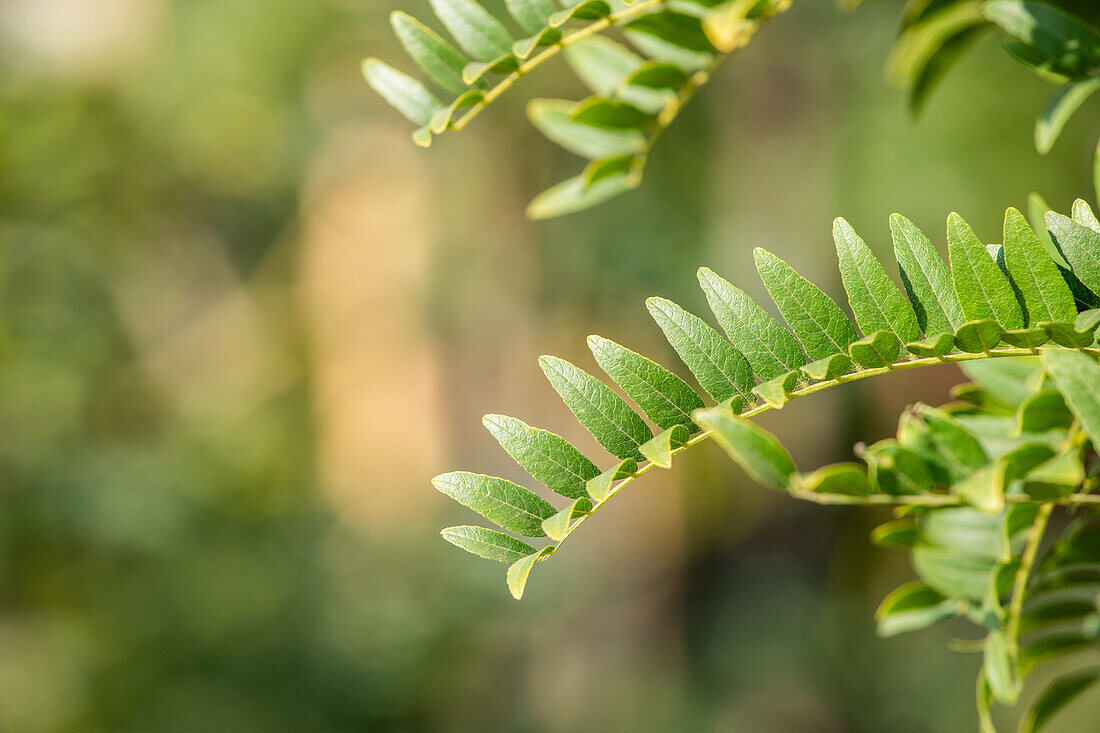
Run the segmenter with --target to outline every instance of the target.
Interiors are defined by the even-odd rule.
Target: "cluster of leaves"
[[[429,146],[433,135],[460,128],[525,74],[561,51],[578,77],[591,89],[592,95],[578,102],[546,99],[532,100],[528,117],[549,139],[590,161],[582,173],[547,190],[531,203],[528,213],[534,218],[546,218],[585,208],[637,186],[649,152],[657,138],[724,57],[747,42],[760,24],[788,7],[791,0],[582,0],[559,10],[552,0],[508,0],[507,11],[526,36],[516,41],[505,25],[473,0],[432,0],[432,10],[472,61],[423,23],[400,11],[390,16],[394,31],[413,61],[441,88],[456,96],[448,103],[441,102],[425,85],[372,57],[364,62],[364,74],[373,88],[418,126],[412,137],[418,145]],[[631,47],[596,34],[614,27]]]
[[[701,318],[660,297],[647,300],[649,312],[702,390],[642,355],[603,337],[590,336],[588,344],[599,367],[634,401],[658,432],[613,389],[576,365],[549,355],[539,359],[545,375],[577,419],[616,460],[604,470],[560,436],[504,415],[487,415],[482,422],[501,445],[534,479],[569,501],[563,508],[511,480],[467,472],[451,472],[434,478],[435,487],[513,534],[476,526],[449,527],[441,532],[446,540],[479,556],[508,563],[507,582],[514,597],[521,598],[532,566],[556,553],[568,536],[617,492],[650,469],[671,467],[673,455],[712,436],[752,478],[771,488],[820,503],[895,504],[909,507],[904,520],[880,530],[880,542],[914,545],[914,561],[924,584],[903,588],[888,600],[880,616],[887,634],[962,612],[990,628],[988,648],[1004,643],[1012,663],[1009,687],[991,666],[986,678],[997,699],[1010,703],[1033,658],[1016,654],[1016,636],[1004,636],[1003,582],[1024,564],[1015,551],[989,556],[984,550],[947,545],[938,526],[955,520],[1003,528],[1038,519],[1040,505],[1096,503],[1082,487],[1084,458],[1100,435],[1098,332],[1100,325],[1100,224],[1086,202],[1076,201],[1070,217],[1047,211],[1039,237],[1017,209],[1006,211],[1003,244],[985,245],[956,213],[947,218],[949,266],[917,226],[898,214],[890,222],[902,288],[897,287],[868,246],[842,218],[835,221],[833,232],[843,282],[855,324],[830,297],[773,254],[758,248],[754,255],[759,273],[786,327],[737,288],[707,268],[699,270],[699,281],[724,336]],[[898,370],[952,362],[1004,364],[1000,369],[975,370],[980,385],[960,391],[964,406],[941,410],[920,406],[902,416],[898,437],[860,449],[861,463],[844,463],[801,474],[778,439],[749,420],[753,415],[838,384]],[[1052,378],[1018,376],[1034,366],[1004,357],[1041,356]],[[512,535],[551,540],[540,549]],[[979,379],[985,373],[996,375],[993,389]],[[991,652],[989,666],[1002,659]]]
[[[532,201],[527,212],[533,218],[546,218],[584,209],[638,186],[651,148],[690,98],[728,55],[745,45],[762,23],[789,8],[791,0],[584,0],[558,9],[553,0],[507,0],[506,7],[522,36],[517,41],[505,24],[473,0],[431,0],[433,11],[462,51],[413,16],[397,11],[391,16],[392,28],[411,58],[440,89],[453,96],[444,103],[423,83],[373,57],[364,62],[364,74],[373,88],[417,126],[412,139],[426,148],[434,135],[460,129],[528,72],[561,52],[568,64],[593,94],[580,101],[535,98],[528,106],[529,119],[547,138],[589,161],[581,173],[546,190]],[[906,5],[901,32],[890,61],[892,76],[910,88],[913,107],[919,107],[942,75],[985,30],[998,26],[1007,34],[1006,47],[1015,58],[1063,85],[1036,123],[1036,146],[1048,151],[1070,116],[1100,84],[1100,34],[1072,12],[1030,0],[912,0]],[[606,36],[612,29],[621,37],[622,43]]]
[[[900,34],[888,65],[890,73],[898,82],[908,86],[911,106],[916,110],[920,108],[938,81],[975,41],[993,27],[999,27],[1005,34],[1004,46],[1010,55],[1060,87],[1038,118],[1035,130],[1035,146],[1043,154],[1050,150],[1069,118],[1100,85],[1100,32],[1081,16],[1091,14],[1090,20],[1100,19],[1095,4],[1070,0],[1049,3],[1023,0],[912,0],[907,5]]]
[[[899,587],[884,600],[877,614],[879,633],[886,636],[922,628],[958,615],[980,626],[983,638],[959,646],[985,655],[978,683],[978,705],[983,731],[994,731],[990,710],[993,699],[1007,705],[1017,704],[1026,677],[1042,662],[1094,649],[1100,644],[1100,516],[1097,512],[1095,447],[1100,444],[1100,365],[1091,357],[1070,349],[1043,349],[1042,356],[971,363],[963,367],[976,382],[956,391],[960,401],[938,410],[919,405],[901,417],[897,438],[868,448],[868,480],[874,483],[883,463],[914,492],[930,492],[933,486],[948,487],[940,497],[959,497],[967,506],[909,505],[898,510],[899,518],[880,526],[872,536],[879,545],[908,548],[919,580]],[[1023,717],[1021,731],[1040,731],[1058,709],[1096,680],[1097,671],[1078,655],[1082,668],[1051,683]],[[1078,515],[1039,561],[1040,547],[1055,505],[1068,504]]]

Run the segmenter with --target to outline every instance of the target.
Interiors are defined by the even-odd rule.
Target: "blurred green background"
[[[532,195],[576,171],[580,162],[539,137],[522,116],[527,97],[580,95],[580,84],[560,65],[540,71],[461,134],[440,139],[429,153],[412,146],[406,125],[358,76],[361,57],[404,58],[388,29],[389,0],[0,0],[0,731],[704,731],[944,733],[974,729],[973,679],[979,661],[945,650],[956,627],[883,641],[873,637],[873,608],[888,590],[911,576],[903,553],[871,548],[866,535],[885,513],[797,505],[753,485],[711,445],[622,495],[553,562],[538,566],[522,604],[509,598],[499,569],[444,544],[437,529],[476,518],[430,488],[429,477],[455,467],[522,478],[479,423],[482,412],[503,412],[558,431],[601,456],[542,379],[534,359],[552,352],[592,367],[583,339],[592,330],[676,364],[641,302],[658,293],[705,312],[693,271],[705,263],[760,297],[750,249],[763,245],[840,294],[829,232],[832,217],[845,215],[881,255],[889,251],[887,215],[900,210],[941,240],[946,213],[958,209],[987,241],[998,241],[1001,213],[1035,189],[1063,211],[1075,196],[1089,197],[1096,103],[1076,115],[1052,155],[1042,159],[1031,146],[1032,120],[1053,89],[1007,58],[992,36],[964,59],[916,122],[882,73],[901,7],[885,0],[850,14],[807,0],[769,27],[701,93],[658,147],[641,190],[581,215],[535,225],[521,214]],[[805,468],[850,457],[852,443],[890,435],[902,405],[944,401],[960,373],[947,366],[845,387],[765,418]],[[426,19],[426,1],[401,8]]]

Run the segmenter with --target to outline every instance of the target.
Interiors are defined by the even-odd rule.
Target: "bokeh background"
[[[535,357],[553,352],[593,368],[583,337],[594,331],[676,364],[641,302],[656,293],[705,313],[693,272],[704,263],[761,297],[750,249],[763,245],[840,294],[829,232],[832,217],[845,215],[881,255],[889,253],[887,215],[901,210],[941,241],[945,214],[958,209],[987,241],[999,241],[1000,214],[1035,189],[1064,211],[1075,196],[1089,197],[1097,104],[1086,105],[1046,159],[1031,146],[1032,120],[1053,89],[1005,56],[992,36],[960,63],[917,121],[882,75],[901,5],[887,0],[844,14],[827,2],[803,2],[768,28],[701,93],[659,145],[640,190],[579,216],[532,224],[521,213],[532,195],[578,169],[580,161],[540,138],[522,116],[527,97],[579,95],[579,83],[560,66],[543,68],[466,130],[422,151],[408,140],[409,127],[358,76],[362,57],[404,58],[387,27],[392,0],[0,0],[0,731],[702,731],[951,733],[974,729],[973,680],[979,660],[945,650],[962,626],[883,641],[873,636],[873,610],[886,591],[911,577],[904,554],[871,548],[866,535],[886,513],[799,505],[754,486],[713,446],[699,447],[668,472],[632,486],[534,574],[522,604],[507,596],[503,570],[444,544],[437,529],[476,518],[430,488],[431,476],[456,467],[521,478],[479,423],[483,412],[502,412],[556,430],[601,456],[542,378]],[[960,373],[945,366],[836,389],[764,418],[805,468],[851,457],[851,444],[890,435],[905,403],[944,401]],[[401,8],[429,18],[426,1]]]

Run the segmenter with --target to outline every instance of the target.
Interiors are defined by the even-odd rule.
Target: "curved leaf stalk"
[[[1052,501],[1040,505],[1037,515],[1028,532],[1026,545],[1020,561],[1020,565],[1015,575],[1011,599],[1006,622],[1006,634],[1009,641],[1011,655],[1014,660],[1018,657],[1020,633],[1019,629],[1027,588],[1039,553],[1039,549],[1055,505]],[[1100,497],[1091,496],[1095,499]]]
[[[1021,348],[1008,348],[973,354],[950,354],[939,357],[917,359],[897,363],[884,367],[862,370],[834,379],[806,386],[791,392],[787,401],[811,395],[829,388],[894,371],[951,363],[958,363],[989,359],[1035,355],[1036,350]],[[967,502],[960,496],[944,494],[896,495],[890,494],[873,494],[862,496],[817,493],[796,488],[788,493],[791,497],[825,505],[878,505],[939,507],[962,506]],[[545,560],[557,552],[568,537],[621,490],[655,468],[662,467],[650,461],[616,484],[602,501],[594,503],[593,508],[574,522],[559,540],[538,559]],[[1100,505],[1100,494],[1074,493],[1044,505],[1047,519],[1054,506]],[[705,431],[693,437],[671,454],[676,455],[713,437],[713,432]],[[765,403],[741,414],[742,418],[751,418],[780,406]],[[1021,581],[1025,586],[1038,549],[1038,539],[1031,551],[1027,571],[1021,566]],[[1033,503],[1028,497],[1005,496],[1006,503]],[[1100,359],[1100,348],[1081,348],[1081,352]],[[1019,617],[1021,607],[1014,607],[1015,613]],[[1019,595],[1019,605],[1023,602],[1022,590]],[[1043,529],[1038,529],[1040,541]],[[1042,352],[1049,347],[1037,349]]]

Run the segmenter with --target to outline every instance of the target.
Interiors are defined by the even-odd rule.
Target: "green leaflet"
[[[929,465],[921,455],[914,451],[900,445],[897,440],[888,439],[879,441],[863,450],[862,457],[867,463],[871,480],[880,492],[893,495],[920,494],[932,491],[935,482]]]
[[[573,519],[588,514],[592,508],[592,503],[586,496],[576,499],[566,507],[542,522],[543,529],[547,537],[556,542],[563,539]]]
[[[688,429],[682,425],[676,425],[664,431],[640,447],[640,451],[646,459],[654,464],[663,468],[670,468],[672,464],[672,455],[686,444],[690,435]],[[734,398],[735,402],[740,398]]]
[[[920,2],[907,4],[901,32],[887,63],[887,73],[890,78],[909,85],[911,89],[910,105],[916,110],[938,80],[959,54],[957,46],[975,26],[982,24],[983,19],[978,4],[973,2],[956,2]]]
[[[966,323],[960,327],[955,336],[955,344],[959,349],[968,353],[988,352],[998,345],[1005,331],[995,320],[985,319]]]
[[[737,394],[747,403],[753,402],[752,388],[755,384],[751,367],[745,357],[711,327],[699,318],[666,299],[653,297],[646,300],[647,308],[671,345],[706,392],[718,402],[724,401]]]
[[[1071,81],[1062,86],[1056,94],[1043,109],[1036,123],[1035,132],[1035,146],[1040,153],[1045,154],[1050,151],[1068,120],[1073,114],[1100,86],[1100,78],[1094,77],[1087,79]]]
[[[1020,727],[1020,733],[1040,733],[1058,712],[1096,682],[1099,676],[1097,672],[1089,672],[1061,677],[1051,683],[1029,710]]]
[[[1095,603],[1085,600],[1073,599],[1049,601],[1033,592],[1028,599],[1033,607],[1022,615],[1019,627],[1022,634],[1062,621],[1080,619],[1096,613],[1097,609]]]
[[[553,506],[529,490],[504,479],[461,471],[438,475],[432,481],[435,488],[502,527],[517,534],[533,537],[545,536],[541,522],[557,512]]]
[[[883,600],[875,614],[878,634],[884,638],[911,631],[925,628],[939,621],[952,617],[957,611],[958,603],[946,597],[925,583],[917,581],[903,585],[892,592]]]
[[[986,17],[1003,28],[1005,32],[1027,43],[1055,61],[1058,66],[1075,74],[1086,75],[1089,67],[1100,64],[1100,34],[1069,15],[1047,4],[1028,0],[993,0],[982,7]]]
[[[415,79],[374,58],[368,58],[363,63],[363,73],[371,87],[410,121],[420,125],[427,125],[431,120],[433,113],[443,105],[425,86]]]
[[[930,438],[938,450],[939,456],[943,459],[957,480],[964,478],[987,463],[988,459],[980,443],[975,436],[949,415],[941,410],[924,406],[920,411],[920,416],[929,429]]]
[[[983,513],[975,509],[961,507],[933,510],[919,522],[923,544],[953,550],[990,561],[1003,559],[1009,554],[1003,531],[1004,518]]]
[[[1097,330],[1100,325],[1100,309],[1093,309],[1079,313],[1072,322],[1050,323],[1041,324],[1053,342],[1065,347],[1075,349],[1092,345],[1095,340]]]
[[[608,96],[614,94],[624,80],[644,63],[644,59],[622,45],[601,36],[596,36],[567,47],[563,52],[566,60],[574,72],[595,94]]]
[[[1076,199],[1073,203],[1071,213],[1072,220],[1097,232],[1100,233],[1100,220],[1098,220],[1088,203],[1080,199]]]
[[[967,321],[996,320],[1004,329],[1018,329],[1025,326],[1021,307],[1007,279],[968,225],[957,214],[953,213],[948,218],[948,233],[949,251],[954,288]]]
[[[1043,501],[1055,500],[1073,493],[1079,489],[1085,478],[1085,470],[1079,451],[1071,450],[1056,456],[1037,467],[1028,474],[1023,484],[1023,491],[1032,498]]]
[[[623,460],[603,473],[587,482],[586,489],[588,494],[594,502],[600,503],[606,500],[612,492],[614,482],[634,476],[637,469],[637,462],[629,458]]]
[[[1039,392],[1025,400],[1019,407],[1017,412],[1018,432],[1023,433],[1038,433],[1055,428],[1068,428],[1074,418],[1067,407],[1064,399],[1060,393],[1052,389]]]
[[[987,679],[986,672],[982,668],[977,675],[976,684],[976,704],[979,721],[980,733],[998,733],[992,718],[991,710],[993,703],[993,693]]]
[[[952,332],[966,320],[953,288],[950,272],[929,240],[911,221],[897,213],[890,216],[890,226],[901,278],[915,313],[920,330],[928,336]]]
[[[913,565],[919,576],[929,585],[947,596],[964,598],[979,603],[986,593],[991,573],[996,563],[993,559],[977,556],[962,554],[957,551],[933,546],[918,546],[911,551]]]
[[[475,105],[484,99],[484,95],[480,90],[471,89],[457,97],[447,104],[434,112],[429,126],[431,133],[440,134],[453,126],[454,118],[458,111]]]
[[[475,84],[489,74],[509,74],[517,70],[520,64],[519,59],[510,53],[487,62],[477,61],[470,62],[463,68],[463,81],[471,85]]]
[[[835,380],[840,378],[851,370],[853,363],[852,359],[846,354],[833,354],[805,365],[800,368],[801,373],[808,378],[817,381]]]
[[[871,534],[871,540],[873,544],[883,547],[909,548],[915,545],[919,540],[919,531],[915,522],[909,519],[901,519],[887,522],[875,528]]]
[[[818,360],[836,353],[846,353],[850,344],[858,338],[853,326],[837,305],[824,292],[797,273],[786,262],[758,247],[754,252],[757,268],[766,287],[793,333],[798,337],[806,352],[812,360]]]
[[[397,37],[409,55],[431,79],[443,88],[456,95],[464,93],[470,87],[463,81],[462,71],[468,60],[435,32],[410,15],[400,11],[395,11],[390,16],[391,24]],[[478,82],[477,87],[485,88],[484,82]]]
[[[1034,328],[1030,329],[1019,329],[1008,331],[1002,331],[1000,339],[1004,342],[1019,348],[1025,348],[1033,350],[1049,341],[1049,334],[1044,328]]]
[[[1016,408],[1037,391],[1034,384],[1041,374],[1039,360],[1034,357],[1019,357],[1017,358],[967,362],[961,365],[965,374],[989,393],[996,395],[998,400]]]
[[[743,354],[760,380],[765,381],[782,376],[806,363],[805,356],[795,337],[743,292],[706,267],[698,270],[698,280],[719,323],[737,349]]]
[[[534,552],[535,548],[513,537],[494,530],[472,525],[465,525],[445,528],[441,532],[441,536],[450,543],[480,557],[506,563],[512,563]]]
[[[675,90],[680,88],[688,82],[690,78],[683,69],[674,64],[655,61],[650,61],[641,65],[620,83],[620,89],[624,86],[635,86],[650,89],[666,89]]]
[[[1064,397],[1069,408],[1080,422],[1082,428],[1095,445],[1100,445],[1100,366],[1095,359],[1079,352],[1064,350],[1047,349],[1042,352],[1042,362],[1044,368]]]
[[[839,218],[834,221],[833,232],[843,283],[857,324],[864,334],[871,334],[881,330],[892,331],[903,342],[916,341],[920,335],[916,317],[910,304],[892,282],[881,264],[867,245],[844,219]]]
[[[782,491],[789,491],[792,476],[797,472],[792,460],[775,436],[746,419],[738,417],[728,410],[719,407],[695,412],[695,419],[708,430],[712,431],[717,441],[736,462],[755,480],[765,486]]]
[[[814,493],[847,495],[852,496],[866,496],[872,493],[872,488],[868,478],[866,469],[858,464],[852,463],[841,463],[823,467],[802,476],[802,484],[805,489]]]
[[[1100,234],[1085,226],[1078,224],[1065,216],[1054,212],[1047,212],[1046,217],[1047,226],[1058,246],[1072,268],[1073,273],[1083,285],[1095,294],[1100,295]]]
[[[713,61],[714,57],[712,53],[691,50],[675,43],[666,40],[645,30],[636,30],[630,27],[624,27],[623,34],[632,45],[654,60],[666,63],[672,63],[691,73],[704,69]]]
[[[762,400],[778,409],[783,406],[800,378],[801,372],[797,370],[789,372],[757,385],[752,391]]]
[[[698,428],[691,419],[692,412],[703,407],[703,401],[682,379],[649,359],[610,340],[595,335],[588,337],[588,345],[600,367],[640,406],[648,417],[663,430],[676,425],[682,425],[692,432],[697,432]]]
[[[534,553],[514,562],[508,569],[506,576],[507,584],[510,592],[514,599],[521,600],[524,593],[527,580],[535,562],[539,559],[541,553]]]
[[[552,0],[506,0],[506,6],[509,12],[521,27],[529,33],[536,33],[548,25],[550,16],[558,10]]]
[[[504,56],[510,55],[513,39],[503,25],[474,0],[429,0],[434,12],[462,48],[469,54],[480,61],[489,62]]]
[[[541,356],[539,363],[551,384],[584,427],[611,453],[620,458],[644,459],[637,447],[653,437],[652,432],[624,400],[608,387],[587,373],[564,360],[551,356]]]
[[[1069,264],[1055,244],[1047,228],[1046,219],[1046,213],[1051,210],[1049,206],[1041,196],[1034,192],[1028,195],[1028,216],[1033,229],[1037,234],[1044,248],[1061,271],[1065,272],[1069,269]]]
[[[557,493],[570,498],[585,497],[585,482],[599,475],[600,469],[565,439],[551,432],[530,426],[518,419],[502,415],[490,414],[483,417],[483,424],[511,457],[538,481]]]
[[[593,96],[575,105],[570,114],[570,119],[576,122],[600,128],[631,130],[648,126],[654,121],[654,117],[629,103],[598,96]]]
[[[624,29],[632,32],[652,36],[668,44],[696,53],[712,53],[716,50],[706,35],[699,18],[674,11],[659,11],[645,14],[624,24]]]
[[[601,179],[597,182],[591,183],[582,175],[567,179],[542,192],[529,203],[526,214],[533,220],[542,220],[582,210],[634,188],[640,184],[640,176],[633,171],[625,173],[619,173]]]
[[[906,344],[906,347],[909,352],[919,357],[934,358],[942,357],[954,349],[955,345],[955,337],[953,333],[949,331],[935,336],[931,336],[920,341]]]
[[[1004,473],[993,466],[984,466],[971,474],[952,487],[952,491],[972,506],[987,513],[996,514],[1002,512],[1005,506],[1004,495]]]
[[[1004,256],[1007,269],[1012,281],[1021,294],[1027,314],[1026,321],[1032,324],[1043,321],[1069,321],[1075,319],[1077,311],[1071,291],[1061,276],[1057,267],[1045,250],[1022,214],[1013,207],[1006,211],[1004,223]]]
[[[1091,634],[1086,634],[1079,632],[1057,633],[1042,637],[1035,641],[1022,646],[1018,659],[1018,664],[1021,675],[1026,677],[1035,666],[1043,661],[1062,655],[1092,647],[1095,641]]]
[[[850,356],[856,364],[866,368],[878,368],[890,365],[898,360],[902,352],[901,342],[892,331],[880,330],[862,339],[852,342],[849,348]]]
[[[1015,704],[1022,685],[1014,670],[1010,656],[1009,643],[1004,634],[998,631],[990,632],[986,640],[983,668],[987,680],[995,698],[1001,702],[1010,705]]]
[[[576,121],[571,117],[575,103],[564,100],[538,99],[530,102],[527,108],[528,118],[546,137],[570,151],[587,158],[594,159],[634,154],[645,148],[644,136],[637,130],[600,127]]]
[[[603,0],[583,0],[583,1],[552,14],[549,20],[550,25],[556,27],[561,26],[572,20],[599,20],[611,14],[611,6]]]

